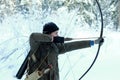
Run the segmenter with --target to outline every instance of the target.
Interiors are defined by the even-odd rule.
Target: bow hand
[[[99,44],[102,45],[104,41],[104,38],[99,38],[94,41],[95,44]]]

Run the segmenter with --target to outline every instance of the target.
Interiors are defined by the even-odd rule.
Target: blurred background
[[[34,32],[38,32],[42,33],[42,29],[44,24],[48,22],[52,22],[56,23],[59,27],[60,28],[59,35],[66,37],[79,38],[81,38],[79,40],[93,39],[93,40],[97,38],[91,38],[94,37],[99,37],[101,28],[101,19],[99,9],[97,4],[95,0],[0,0],[0,80],[17,80],[15,76],[22,63],[27,55],[29,51],[29,38],[30,34]],[[97,60],[95,64],[85,77],[84,76],[83,80],[119,80],[120,78],[118,74],[120,74],[120,62],[119,64],[120,58],[119,59],[120,53],[119,54],[120,41],[120,0],[98,0],[100,4],[103,15],[104,28],[103,35],[104,37],[105,35],[105,41],[101,48],[98,59]],[[93,46],[93,47],[85,49],[77,50],[63,54],[59,56],[59,60],[60,80],[78,80],[83,73],[85,72],[92,62],[95,56],[97,51],[98,45]],[[25,74],[22,79],[20,80],[24,80]]]

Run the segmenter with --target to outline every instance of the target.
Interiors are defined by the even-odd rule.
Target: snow
[[[107,33],[105,30],[104,35],[106,36],[104,44],[101,46],[101,50],[100,50],[98,58],[96,62],[92,68],[82,80],[111,80],[115,79],[116,80],[120,79],[119,77],[120,71],[119,69],[120,65],[119,60],[120,62],[119,56],[120,56],[119,52],[120,42],[120,33],[118,32],[111,32],[107,31]],[[67,78],[67,79],[62,76],[64,76],[66,72],[65,71],[68,66],[71,66],[69,63],[69,60],[62,60],[64,59],[64,55],[60,56],[63,58],[60,59],[60,63],[64,62],[64,61],[66,62],[66,66],[65,66],[63,71],[59,72],[61,73],[61,80],[78,80],[83,73],[84,72],[85,72],[88,67],[93,59],[97,51],[96,52],[97,48],[97,44],[96,46],[92,47],[89,49],[79,50],[78,52],[74,51],[70,53],[69,54],[69,58],[71,59],[70,62],[74,64],[72,66],[75,66],[71,68],[69,71],[70,74],[66,76],[70,78]]]
[[[25,58],[29,50],[29,35],[33,32],[42,32],[42,27],[44,23],[51,21],[55,22],[60,28],[60,30],[59,34],[62,36],[76,38],[82,38],[79,40],[83,40],[83,38],[88,38],[93,40],[97,38],[91,38],[94,37],[99,37],[100,31],[101,30],[96,31],[97,29],[90,28],[88,24],[87,24],[82,20],[80,19],[79,18],[77,22],[76,20],[78,16],[76,15],[76,10],[75,10],[68,14],[67,11],[66,7],[61,7],[63,8],[58,9],[57,13],[52,11],[52,15],[49,16],[44,19],[43,17],[38,15],[37,13],[32,15],[25,15],[25,16],[19,13],[8,17],[5,17],[2,23],[0,23],[0,80],[18,80],[15,76],[18,70]],[[120,46],[120,32],[116,32],[108,29],[104,29],[103,33],[104,32],[103,36],[105,36],[105,41],[100,50],[99,55],[96,62],[93,66],[92,68],[82,80],[119,80],[120,69],[120,54],[119,50]],[[60,80],[78,80],[83,73],[85,72],[92,62],[95,56],[97,51],[98,45],[95,45],[90,48],[82,49],[69,52],[68,53],[59,55],[59,60]],[[25,76],[25,74],[22,79],[20,80],[24,80]],[[95,17],[91,14],[88,14],[92,17]],[[113,26],[112,24],[107,27]],[[79,17],[83,18],[84,17],[80,16]]]
[[[85,77],[84,76],[83,80],[116,80],[120,79],[119,76],[120,72],[119,68],[120,66],[120,62],[119,64],[120,59],[119,56],[120,56],[119,52],[120,42],[120,32],[109,31],[105,30],[104,34],[105,38],[105,42],[104,43],[101,47],[101,49],[97,60],[95,64]],[[63,54],[59,56],[59,62],[60,76],[60,80],[78,80],[83,73],[89,66],[93,60],[97,50],[97,45],[96,45],[92,47],[87,49],[77,50]],[[26,50],[20,51],[20,50],[18,51],[13,54],[5,61],[1,60],[0,72],[0,80],[18,80],[14,77],[26,55],[25,53],[24,55],[18,52],[23,52]],[[93,32],[95,35],[95,32],[87,30],[88,31],[81,30],[79,33],[78,31],[74,34],[76,37],[80,37],[84,35],[86,35],[83,37],[86,37],[93,36]],[[13,48],[18,47],[18,49],[20,49],[20,44],[17,46],[13,46],[11,43],[12,47],[9,46],[8,49],[15,49]],[[0,49],[4,49],[3,51],[4,51],[7,46],[6,45],[4,42],[5,45],[1,46],[0,46],[1,48]],[[2,54],[1,52],[0,59],[4,56],[8,55],[8,54],[3,52],[5,54]],[[29,49],[25,52],[27,53],[29,50]],[[24,77],[21,79],[24,80]],[[97,34],[99,33],[97,32],[96,32]],[[22,57],[19,57],[20,55]],[[7,41],[6,43],[8,44]],[[10,42],[12,42],[11,40]],[[29,45],[28,43],[27,45]],[[0,51],[2,52],[2,50]],[[9,37],[8,38],[9,40]],[[6,41],[6,38],[5,39]],[[2,48],[3,47],[5,48]],[[18,55],[19,53],[19,56]]]

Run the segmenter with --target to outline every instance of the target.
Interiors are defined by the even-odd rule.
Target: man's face
[[[54,37],[58,36],[58,30],[53,32],[50,34],[53,38]]]

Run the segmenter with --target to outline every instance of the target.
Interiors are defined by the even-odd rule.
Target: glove
[[[102,45],[104,41],[104,39],[103,38],[99,38],[94,41],[95,44],[99,44],[100,43]]]

